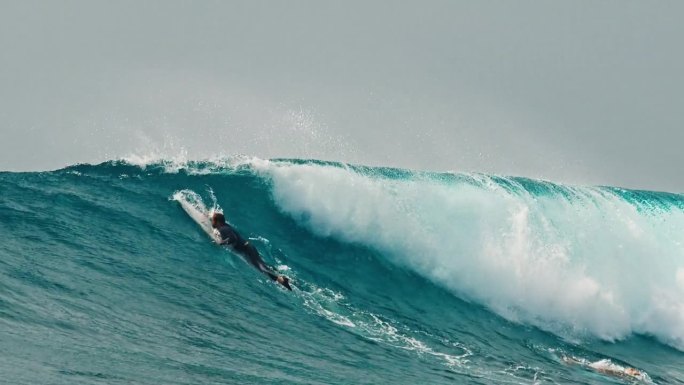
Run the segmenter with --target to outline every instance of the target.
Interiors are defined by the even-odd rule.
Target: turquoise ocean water
[[[119,160],[96,165],[78,165],[51,172],[0,173],[0,384],[523,384],[684,383],[684,195],[598,187],[575,187],[528,179],[477,174],[434,173],[304,160],[265,160],[253,158],[230,158],[198,162],[157,161],[138,165]],[[257,246],[267,262],[291,277],[296,290],[287,293],[229,251],[216,245],[182,209],[179,200],[223,210],[230,221]]]

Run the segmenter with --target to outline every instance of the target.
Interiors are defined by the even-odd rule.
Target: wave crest
[[[300,164],[261,161],[251,166],[271,182],[274,200],[281,210],[317,234],[366,245],[382,252],[395,262],[412,269],[461,296],[484,304],[507,319],[531,324],[567,337],[590,335],[609,340],[621,339],[633,333],[649,334],[684,351],[684,293],[681,282],[684,265],[684,214],[682,197],[674,194],[640,192],[596,187],[572,187],[520,178],[417,173],[394,177],[381,170],[366,170],[310,163]]]

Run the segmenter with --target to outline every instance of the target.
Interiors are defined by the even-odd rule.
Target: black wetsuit
[[[243,256],[246,260],[260,271],[268,275],[274,282],[278,276],[274,274],[272,269],[267,266],[259,254],[256,248],[247,241],[241,237],[239,233],[228,224],[222,224],[216,229],[220,235],[222,244],[231,246],[236,252]]]

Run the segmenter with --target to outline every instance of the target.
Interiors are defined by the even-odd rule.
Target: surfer
[[[239,254],[260,271],[289,290],[292,290],[287,277],[283,275],[276,274],[273,268],[267,266],[254,246],[240,236],[240,234],[231,226],[226,223],[225,216],[221,213],[214,213],[211,217],[211,222],[215,233],[220,239],[220,244],[230,246]]]

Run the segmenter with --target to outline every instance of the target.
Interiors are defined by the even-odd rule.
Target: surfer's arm
[[[227,245],[229,246],[235,244],[236,238],[236,237],[234,233],[229,231],[222,231],[218,229],[214,229],[214,234],[218,244],[223,245]]]
[[[222,238],[220,233],[217,229],[213,229],[213,232],[212,230],[214,240],[219,244],[223,244],[224,240]]]

